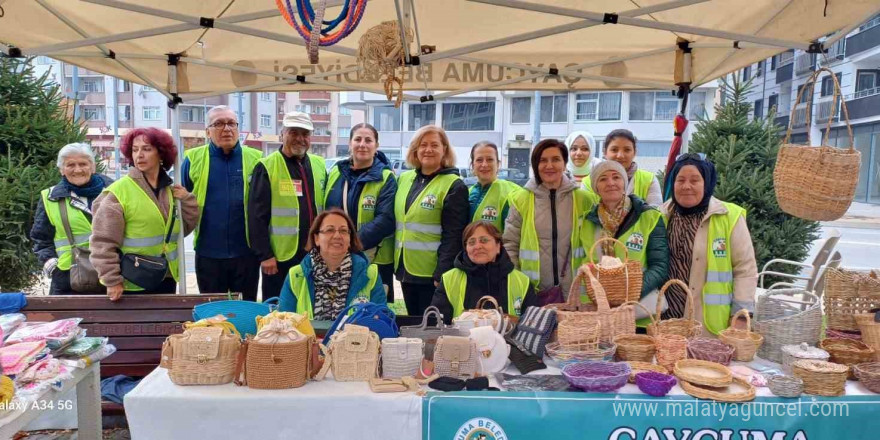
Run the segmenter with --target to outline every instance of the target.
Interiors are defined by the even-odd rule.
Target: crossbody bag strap
[[[176,204],[172,199],[170,216],[168,229],[166,235],[163,245],[163,255],[167,255],[167,245],[173,232],[173,228],[175,223],[177,210]]]
[[[59,202],[59,207],[62,224],[68,240],[71,246],[75,246],[75,244],[68,216],[67,205],[64,199]]]

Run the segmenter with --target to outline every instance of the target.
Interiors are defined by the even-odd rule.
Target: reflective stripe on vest
[[[164,255],[169,263],[169,270],[174,280],[178,282],[178,258],[177,254],[178,242],[181,220],[176,220],[168,244],[164,243],[170,221],[170,214],[168,219],[164,218],[159,208],[146,192],[128,175],[108,186],[104,191],[109,191],[116,197],[123,209],[125,224],[124,239],[120,249],[123,254],[133,253],[156,257]],[[140,291],[144,289],[125,279],[124,284],[124,290],[135,291]],[[165,188],[169,204],[168,209],[169,215],[172,211],[173,198],[170,186]]]
[[[717,334],[729,326],[732,299],[734,294],[733,267],[730,252],[731,235],[734,227],[739,218],[746,216],[746,210],[732,203],[722,202],[727,209],[727,213],[712,215],[709,220],[709,225],[707,249],[707,278],[702,291],[703,315],[704,327],[713,334]]]
[[[300,264],[291,268],[288,273],[289,285],[293,294],[297,298],[297,303],[295,312],[304,316],[311,320],[314,319],[314,308],[312,303],[311,294],[307,281],[303,273],[302,265]],[[346,307],[358,300],[362,300],[368,302],[370,299],[370,293],[375,286],[378,280],[378,267],[374,264],[370,264],[367,269],[367,282],[364,286]],[[354,281],[350,279],[350,285]]]
[[[496,179],[492,184],[475,210],[472,221],[488,221],[494,224],[502,233],[504,229],[504,224],[502,220],[503,209],[509,205],[509,195],[521,188],[514,183],[501,179]],[[471,187],[472,191],[479,183]]]
[[[512,194],[510,201],[522,217],[520,245],[518,257],[518,269],[528,276],[533,285],[537,287],[540,281],[540,250],[535,220],[535,196],[533,192],[525,190]],[[576,232],[582,228],[582,222],[586,222],[585,215],[593,209],[594,201],[584,189],[578,189],[573,192],[572,224],[571,245],[572,252],[571,265],[571,273],[575,273],[586,255],[584,249],[581,245],[581,240]]]
[[[294,257],[297,251],[300,237],[299,211],[300,207],[294,184],[289,172],[284,156],[278,150],[261,160],[266,169],[270,181],[272,212],[269,229],[270,243],[273,253],[278,261],[287,261]],[[312,173],[314,201],[317,210],[316,214],[323,210],[324,190],[326,182],[326,172],[324,159],[318,156],[307,154]]]
[[[655,176],[649,171],[638,169],[633,178],[633,194],[644,200],[646,200],[651,185],[655,178]],[[598,204],[598,196],[592,188],[591,185],[591,179],[585,177],[582,181],[582,187],[595,197]]]
[[[48,196],[53,188],[41,190],[41,196],[48,219],[55,229],[54,245],[57,256],[57,265],[58,269],[66,271],[71,269],[73,259],[71,251],[72,247],[67,237],[63,224],[59,205],[59,201],[49,200]],[[68,218],[75,246],[88,249],[91,232],[91,223],[83,212],[73,207],[70,203],[70,198],[64,197],[61,202],[66,203]]]
[[[185,156],[190,162],[189,177],[193,184],[193,193],[196,197],[199,204],[200,220],[194,232],[194,242],[197,247],[201,220],[206,197],[210,168],[210,146],[206,144],[186,151]],[[243,209],[244,211],[246,241],[250,245],[247,223],[248,219],[247,208],[249,197],[249,182],[254,168],[262,157],[262,151],[240,145],[242,156],[242,174],[244,181]]]
[[[444,273],[442,277],[444,287],[446,291],[447,297],[453,309],[453,318],[459,317],[464,310],[464,303],[466,295],[467,279],[467,273],[460,269],[454,268]],[[507,275],[507,303],[503,308],[507,313],[516,316],[520,316],[522,303],[526,294],[530,281],[528,277],[518,270],[514,269]]]
[[[416,177],[416,170],[404,172],[400,177],[398,190],[395,199],[395,214],[397,221],[395,236],[395,251],[394,256],[395,270],[398,269],[402,252],[405,270],[414,276],[431,277],[438,263],[437,251],[440,247],[442,231],[441,223],[444,200],[453,183],[460,179],[458,175],[446,174],[435,176],[420,193],[407,211],[406,206],[408,194]]]
[[[375,211],[379,203],[380,192],[389,179],[394,179],[393,174],[390,170],[384,169],[382,173],[383,177],[382,181],[373,181],[365,183],[363,186],[358,203],[357,225],[356,225],[358,232],[366,224],[372,221],[375,217]],[[370,262],[377,264],[392,264],[394,255],[394,237],[393,234],[382,240],[376,248],[364,250]],[[333,167],[329,175],[326,187],[327,191],[324,198],[326,205],[327,196],[332,190],[341,173],[338,165]],[[348,200],[343,200],[343,208],[347,208]]]

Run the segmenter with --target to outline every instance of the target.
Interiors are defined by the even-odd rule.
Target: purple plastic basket
[[[624,386],[627,382],[631,369],[629,365],[625,362],[589,361],[567,364],[562,370],[562,374],[570,384],[585,391],[596,392],[612,392]]]
[[[677,382],[675,377],[672,375],[651,371],[637,373],[635,376],[635,380],[636,384],[641,391],[649,395],[657,397],[662,397],[668,394],[668,393]]]

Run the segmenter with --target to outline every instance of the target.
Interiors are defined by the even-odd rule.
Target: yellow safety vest
[[[464,302],[466,294],[467,278],[467,273],[457,268],[453,268],[443,274],[442,278],[444,287],[448,298],[453,308],[453,318],[460,316],[464,310]],[[507,275],[507,296],[508,300],[504,310],[509,314],[516,316],[520,316],[522,303],[526,294],[530,281],[528,277],[518,270],[515,269]]]
[[[210,146],[206,144],[186,151],[185,155],[190,162],[189,175],[190,179],[193,183],[193,193],[197,199],[199,207],[200,219],[205,204],[210,168]],[[248,219],[247,210],[249,195],[249,182],[254,168],[262,157],[262,151],[241,145],[242,161],[243,167],[242,171],[244,184],[244,196],[243,200],[246,238],[248,245],[250,244],[247,223]],[[198,246],[200,223],[194,231],[194,244]]]
[[[707,278],[702,290],[703,320],[705,328],[713,334],[717,334],[729,326],[730,314],[734,291],[733,274],[733,266],[730,253],[731,234],[736,223],[740,217],[746,218],[746,210],[733,203],[722,202],[727,209],[727,214],[718,214],[710,216],[706,259],[707,263]]]
[[[633,194],[646,201],[648,195],[649,189],[655,178],[655,176],[649,171],[638,169],[634,175],[633,190]],[[584,189],[594,195],[597,201],[599,197],[591,187],[591,179],[585,177],[582,181]]]
[[[416,177],[416,170],[404,172],[400,177],[398,190],[395,199],[395,209],[396,225],[394,262],[396,271],[399,267],[402,252],[405,270],[410,274],[421,277],[432,277],[438,262],[437,252],[440,246],[443,227],[441,223],[444,200],[453,183],[461,178],[455,174],[446,174],[435,176],[421,192],[407,211],[406,206],[408,194]]]
[[[521,271],[530,278],[534,286],[538,286],[540,279],[540,249],[535,220],[535,196],[533,192],[527,190],[514,193],[511,197],[510,201],[520,214],[522,219],[518,264]],[[575,273],[586,256],[585,250],[581,245],[581,241],[577,233],[581,228],[586,216],[594,206],[594,201],[584,189],[578,189],[573,192],[572,224],[571,245],[572,252],[571,265],[571,273]]]
[[[382,174],[384,178],[380,181],[367,182],[363,187],[358,204],[357,222],[357,229],[360,230],[362,226],[372,221],[375,217],[375,212],[381,190],[389,179],[393,179],[393,172],[385,168]],[[392,264],[394,255],[394,235],[389,235],[375,248],[364,251],[371,263],[380,264]],[[326,189],[327,193],[324,198],[326,203],[327,196],[341,175],[338,166],[334,166],[330,172]],[[347,204],[347,200],[343,200],[343,204]]]
[[[502,213],[505,207],[509,206],[509,195],[512,193],[521,189],[519,186],[512,182],[501,179],[496,179],[492,184],[475,211],[472,221],[488,221],[492,223],[497,227],[499,231],[503,231],[504,227],[502,220]],[[477,184],[471,187],[472,190],[480,184]]]
[[[168,210],[169,214],[168,219],[163,218],[161,211],[145,191],[128,175],[108,186],[104,191],[109,191],[116,197],[123,209],[125,227],[123,243],[120,249],[123,254],[132,253],[157,257],[164,255],[169,264],[168,268],[174,280],[178,282],[178,258],[177,251],[180,226],[182,220],[175,220],[169,243],[165,244],[165,238],[172,218],[171,214],[174,201],[170,186],[165,188],[169,203]],[[124,290],[131,291],[140,291],[144,288],[124,280]]]
[[[59,201],[53,201],[48,198],[52,188],[41,190],[41,195],[44,207],[48,218],[55,229],[54,244],[57,256],[57,268],[65,271],[70,270],[73,260],[71,249],[73,249],[67,237],[63,224],[59,205]],[[91,223],[83,212],[73,207],[70,203],[70,198],[66,197],[61,201],[67,204],[67,208],[68,218],[75,245],[78,247],[86,249],[89,247],[89,243],[92,227]]]
[[[297,303],[295,312],[306,317],[312,321],[314,318],[314,308],[308,284],[301,265],[296,265],[289,270],[288,276],[290,288],[297,300]],[[370,293],[375,286],[378,280],[378,267],[374,264],[370,264],[367,269],[368,282],[346,306],[347,307],[359,300],[369,302],[370,298]],[[348,291],[343,294],[348,294]]]
[[[639,261],[644,269],[646,263],[646,251],[651,233],[664,216],[655,208],[651,208],[642,212],[636,222],[617,239],[625,245],[629,259]],[[600,235],[601,227],[589,220],[585,220],[580,231],[580,236],[583,247],[587,253],[590,250]],[[624,251],[620,246],[615,245],[615,257],[624,260]],[[592,260],[598,263],[602,257],[601,247],[597,247]]]
[[[285,159],[280,152],[276,151],[261,160],[267,171],[270,182],[271,192],[271,217],[269,229],[270,242],[274,255],[278,261],[287,261],[295,256],[299,242],[299,203],[294,182],[290,175]],[[325,184],[327,175],[324,158],[307,153],[312,172],[314,201],[318,213],[322,210]]]

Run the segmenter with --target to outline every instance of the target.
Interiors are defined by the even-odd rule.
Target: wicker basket
[[[697,337],[689,340],[687,346],[688,358],[692,359],[708,361],[718,363],[724,365],[729,365],[735,351],[734,347],[723,342],[717,339],[711,338]]]
[[[577,317],[557,324],[557,342],[564,347],[575,346],[582,350],[589,349],[594,349],[598,346],[601,326],[599,320],[589,319],[583,319]]]
[[[301,387],[307,382],[311,375],[312,356],[312,345],[316,344],[314,336],[304,336],[300,339],[292,342],[274,343],[265,343],[255,342],[250,335],[248,339],[242,347],[239,367],[236,371],[236,384],[243,385],[256,389],[285,389]],[[244,382],[239,382],[239,370],[243,366]]]
[[[673,334],[663,334],[655,336],[655,342],[656,350],[655,355],[657,363],[671,372],[676,362],[687,358],[687,340],[684,336]]]
[[[857,364],[852,368],[856,376],[863,385],[872,392],[880,394],[880,362],[866,362],[868,363]]]
[[[724,387],[730,384],[733,380],[733,376],[730,370],[725,366],[714,362],[691,359],[677,361],[673,370],[676,377],[681,380],[689,382],[692,384],[713,387]]]
[[[690,338],[702,334],[703,327],[701,323],[694,319],[695,313],[694,309],[695,305],[695,301],[693,297],[693,293],[688,285],[681,280],[671,279],[662,286],[659,293],[661,297],[664,297],[668,288],[674,284],[677,284],[687,292],[688,298],[686,302],[685,317],[661,320],[662,306],[663,301],[658,297],[656,312],[656,321],[647,327],[647,334],[655,336],[660,333],[667,334],[675,334]]]
[[[589,269],[604,288],[606,298],[610,307],[616,307],[628,301],[637,301],[640,296],[643,280],[641,263],[636,260],[630,260],[626,246],[614,238],[606,237],[596,240],[589,252],[590,262]],[[597,245],[610,240],[624,249],[624,260],[622,267],[612,268],[604,268],[597,265],[595,259]],[[592,302],[597,302],[595,292],[591,285],[587,284],[587,294]]]
[[[600,343],[597,345],[590,345],[581,347],[577,346],[562,346],[557,341],[546,345],[546,352],[549,358],[556,363],[559,369],[570,363],[586,361],[612,361],[617,347],[614,343]]]
[[[875,350],[874,357],[874,361],[880,361],[880,323],[874,321],[875,313],[863,313],[855,316],[856,322],[858,323],[861,333],[863,342],[867,345]]]
[[[826,338],[840,338],[861,341],[862,339],[861,333],[857,331],[856,332],[835,330],[826,328],[825,335]]]
[[[590,272],[581,266],[570,290],[567,302],[562,304],[552,304],[545,307],[557,309],[557,319],[560,326],[565,322],[571,320],[592,323],[598,322],[600,326],[600,342],[613,342],[614,337],[623,334],[635,334],[635,313],[632,305],[625,304],[613,309],[609,306],[604,296],[604,290],[601,285]],[[597,293],[597,299],[596,304],[585,304],[580,302],[580,292],[579,283],[587,284],[587,278]]]
[[[782,362],[782,347],[786,345],[792,345],[804,342],[814,346],[818,344],[821,331],[822,315],[820,304],[817,296],[802,289],[772,289],[757,298],[755,319],[753,323],[754,330],[764,337],[764,343],[759,347],[757,355],[762,358],[778,363]],[[798,295],[804,298],[799,300]]]
[[[197,327],[188,329],[182,334],[170,335],[163,344],[160,366],[168,369],[169,378],[177,385],[212,385],[225,384],[233,381],[241,345],[241,341],[239,337],[217,327]]]
[[[836,364],[824,361],[803,359],[795,362],[792,367],[793,374],[803,380],[804,386],[804,393],[825,396],[839,396],[845,394],[845,386],[847,378],[848,366]]]
[[[827,361],[830,356],[828,352],[819,348],[812,347],[805,343],[789,345],[782,347],[783,354],[782,369],[785,373],[791,374],[793,363],[801,359]]]
[[[848,378],[852,380],[857,379],[852,368],[854,365],[869,362],[874,358],[875,350],[860,341],[842,338],[826,338],[820,342],[819,347],[830,354],[830,362],[850,366]]]
[[[733,359],[742,362],[748,362],[752,361],[758,348],[762,345],[764,338],[759,334],[751,331],[751,319],[747,310],[741,309],[732,317],[730,327],[720,332],[718,336],[719,340],[733,347],[735,350]],[[746,322],[746,329],[738,329],[734,328],[734,324],[740,315],[745,316]]]
[[[830,221],[838,219],[844,215],[852,202],[858,181],[861,155],[853,146],[853,134],[845,101],[841,100],[841,107],[844,114],[850,142],[849,149],[844,149],[827,146],[832,121],[836,112],[830,112],[828,126],[821,147],[809,147],[809,138],[811,118],[807,118],[807,145],[797,145],[789,143],[797,109],[805,90],[813,91],[813,86],[822,72],[828,73],[834,84],[834,92],[832,102],[832,109],[836,109],[841,90],[834,72],[824,67],[815,71],[802,89],[792,110],[790,121],[783,144],[779,150],[773,178],[775,191],[779,206],[785,212],[791,215],[813,221]]]
[[[587,361],[569,364],[562,369],[562,374],[570,384],[585,391],[594,392],[609,392],[617,390],[625,385],[631,372],[629,365],[624,362]]]
[[[800,396],[803,392],[804,383],[799,377],[779,374],[775,375],[772,375],[767,379],[768,383],[768,387],[773,394],[780,397],[795,398]]]
[[[738,378],[734,378],[730,384],[723,387],[709,387],[691,383],[680,379],[679,383],[684,392],[694,397],[716,401],[725,402],[744,402],[753,400],[756,395],[756,390],[754,386],[746,381]]]
[[[666,368],[660,365],[654,364],[648,362],[632,361],[625,362],[630,365],[631,371],[629,382],[631,383],[635,383],[635,374],[642,372],[648,372],[648,371],[661,373],[666,374],[670,372]]]
[[[653,336],[638,334],[633,335],[621,335],[614,338],[614,342],[617,346],[616,359],[620,361],[629,361],[652,362],[656,351],[655,340]]]
[[[649,371],[647,372],[641,372],[636,374],[635,383],[640,390],[646,394],[657,397],[662,397],[668,394],[668,393],[677,382],[675,376],[657,372]]]
[[[861,313],[866,313],[873,309],[880,307],[880,281],[869,274],[837,268],[828,268],[825,278],[824,308],[827,319],[827,328],[830,329],[854,332],[859,330],[858,325],[855,321],[854,316]]]

